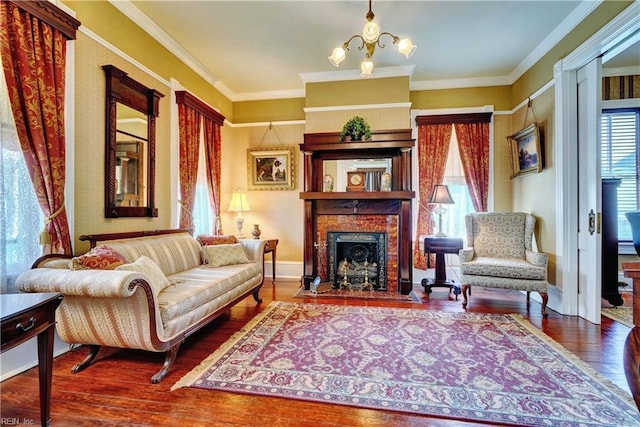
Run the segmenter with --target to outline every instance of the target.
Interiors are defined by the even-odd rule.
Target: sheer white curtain
[[[0,161],[0,293],[16,293],[15,280],[20,273],[30,268],[33,261],[42,254],[42,249],[38,243],[38,238],[43,222],[42,212],[38,204],[27,170],[18,139],[9,102],[4,73],[0,72],[0,147],[2,154]]]
[[[208,197],[208,187],[206,175],[206,163],[204,149],[204,137],[203,130],[201,130],[199,149],[199,157],[197,177],[195,201],[193,211],[194,237],[203,234],[211,234],[213,230],[213,226],[215,219]]]
[[[448,212],[442,216],[443,224],[443,232],[448,236],[466,238],[465,224],[464,219],[466,214],[474,212],[474,209],[465,179],[459,152],[458,143],[454,127],[452,133],[446,165],[443,183],[447,185],[455,203],[451,205],[446,205]]]

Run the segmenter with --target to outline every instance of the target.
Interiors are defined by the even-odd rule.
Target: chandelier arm
[[[365,47],[366,43],[364,39],[361,35],[355,34],[357,35],[354,35],[342,45],[343,49],[348,50],[350,49],[348,47],[350,43],[354,38],[359,38],[362,44],[358,48],[358,50],[362,50]]]
[[[397,44],[400,40],[401,39],[397,36],[389,32],[381,32],[379,36],[375,43],[381,48],[383,48],[386,46],[380,42],[383,35],[387,35],[391,37],[393,40],[393,44]]]

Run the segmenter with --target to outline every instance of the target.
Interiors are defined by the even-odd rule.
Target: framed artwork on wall
[[[544,161],[539,128],[535,122],[525,128],[507,137],[509,145],[511,160],[511,178],[530,173],[538,173],[542,171]]]
[[[247,149],[248,181],[248,190],[291,190],[295,189],[295,170],[294,147],[270,147],[267,149]]]

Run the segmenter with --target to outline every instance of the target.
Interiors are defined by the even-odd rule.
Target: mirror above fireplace
[[[333,191],[340,192],[347,191],[347,173],[351,171],[362,171],[365,175],[365,191],[381,191],[381,177],[384,172],[392,173],[392,158],[371,158],[369,159],[354,159],[332,160],[323,160],[323,174],[332,176],[334,182]]]

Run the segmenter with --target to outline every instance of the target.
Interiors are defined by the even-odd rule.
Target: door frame
[[[570,315],[578,315],[578,279],[579,271],[575,268],[578,264],[578,230],[576,226],[578,215],[578,160],[576,154],[578,147],[577,133],[578,129],[577,104],[577,70],[601,55],[604,62],[640,39],[640,2],[636,1],[627,8],[576,49],[554,65],[555,99],[554,132],[556,164],[556,233],[557,237],[556,252],[560,268],[556,270],[555,284],[562,286],[562,297],[560,313]]]

